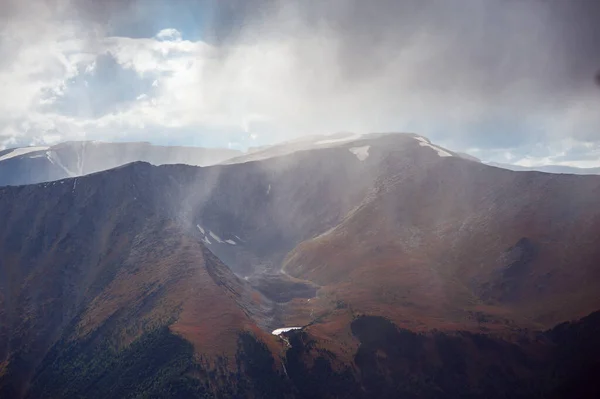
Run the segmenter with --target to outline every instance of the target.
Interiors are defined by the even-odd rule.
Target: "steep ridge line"
[[[180,165],[156,167],[140,162],[70,181],[0,189],[0,261],[0,391],[40,397],[89,392],[171,393],[193,388],[193,397],[210,393],[229,398],[246,390],[260,397],[289,396],[301,397],[359,395],[378,397],[448,393],[498,398],[516,392],[531,397],[547,397],[554,392],[574,392],[577,386],[577,370],[594,367],[596,316],[543,333],[534,332],[563,320],[577,319],[599,308],[593,287],[598,282],[598,252],[593,245],[600,223],[595,201],[600,191],[599,178],[510,172],[454,157],[442,157],[410,136],[384,137],[244,164],[199,168]],[[277,304],[252,288],[265,274],[278,272],[281,265],[291,276],[316,284],[316,297],[289,297]],[[285,332],[289,345],[269,332],[285,326],[307,326],[300,331]],[[112,369],[122,371],[131,385],[102,378]],[[369,157],[361,161],[348,149],[369,144]],[[205,245],[198,225],[222,239]],[[70,387],[61,385],[61,374],[73,377]],[[560,364],[581,365],[569,370]]]

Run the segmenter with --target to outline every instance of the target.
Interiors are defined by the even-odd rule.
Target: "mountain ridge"
[[[502,397],[518,392],[524,396],[546,397],[560,388],[574,393],[577,376],[558,363],[594,365],[594,340],[578,343],[589,352],[568,352],[577,342],[578,330],[595,331],[600,304],[591,287],[598,281],[597,252],[591,244],[600,226],[600,213],[593,204],[600,190],[600,177],[510,172],[469,161],[411,135],[385,135],[357,139],[262,160],[206,167],[179,165],[154,166],[139,162],[77,178],[17,187],[0,187],[0,337],[0,391],[7,397],[113,396],[198,397],[242,397],[249,392],[258,397],[361,397],[438,396]],[[555,367],[560,372],[563,389],[549,382]],[[293,326],[302,327],[275,337],[270,331]],[[315,290],[287,291],[293,282]],[[368,147],[367,157],[359,157],[353,150]],[[540,387],[528,387],[529,379],[541,379]],[[110,379],[117,371],[127,378]],[[584,317],[581,322],[554,326]]]
[[[134,161],[146,161],[156,165],[182,163],[201,166],[215,164],[241,153],[230,149],[191,147],[157,146],[144,142],[116,143],[108,143],[93,141],[70,141],[47,147],[25,147],[0,151],[0,186],[29,184],[59,180],[70,177],[76,177],[120,166]],[[12,155],[17,152],[16,156]]]

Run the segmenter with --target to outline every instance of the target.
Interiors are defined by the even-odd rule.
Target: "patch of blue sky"
[[[180,32],[183,40],[197,41],[204,39],[208,21],[212,19],[211,15],[214,9],[214,0],[149,0],[141,2],[135,2],[113,17],[108,32],[108,36],[118,36],[136,38],[148,38],[153,37],[163,29],[175,29]]]
[[[50,110],[64,115],[85,118],[96,118],[118,110],[125,104],[135,101],[141,96],[151,96],[155,90],[153,77],[142,77],[133,70],[124,68],[116,62],[111,54],[101,54],[96,59],[94,68],[90,72],[81,67],[78,74],[66,82],[64,89],[53,101],[45,106]],[[47,93],[48,96],[54,96],[54,93]]]

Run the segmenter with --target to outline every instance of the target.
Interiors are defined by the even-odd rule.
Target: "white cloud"
[[[478,49],[479,41],[487,40],[485,23],[475,27],[482,39],[464,35],[452,22],[447,35],[430,21],[416,21],[399,39],[393,27],[377,30],[376,41],[365,40],[363,35],[353,35],[354,25],[341,27],[344,35],[324,21],[310,26],[295,15],[295,9],[284,7],[270,16],[270,21],[241,26],[240,39],[219,46],[185,39],[176,28],[164,29],[147,38],[104,36],[98,26],[61,19],[59,11],[47,8],[37,12],[27,5],[26,20],[17,16],[3,29],[0,50],[11,60],[0,64],[0,84],[3,88],[0,115],[9,115],[0,127],[0,145],[87,138],[114,139],[132,135],[171,134],[186,130],[215,135],[219,132],[240,133],[240,139],[280,139],[307,134],[336,132],[411,131],[428,136],[447,148],[472,151],[481,158],[505,162],[575,162],[561,159],[576,151],[593,154],[596,147],[585,149],[580,143],[599,141],[600,99],[597,90],[571,97],[556,95],[538,85],[535,73],[549,61],[542,57],[524,57],[531,47],[544,54],[556,55],[539,38],[548,33],[543,18],[525,21],[519,13],[501,12],[496,16],[512,29],[503,29],[504,39],[495,38],[484,47],[497,47],[497,62],[479,69],[469,56],[482,55],[455,47],[454,41]],[[63,114],[51,107],[68,92],[70,79],[86,73],[90,79],[98,72],[97,56],[110,54],[122,68],[135,72],[139,78],[152,82],[147,92],[138,93],[102,115],[74,117]],[[471,17],[481,23],[484,9],[476,6]],[[530,12],[533,5],[521,5],[518,11]],[[222,138],[223,145],[237,142],[230,137]],[[515,73],[515,78],[502,80],[504,74]],[[523,36],[522,26],[535,33]],[[77,97],[98,95],[90,90]],[[535,147],[536,138],[548,145]]]
[[[39,112],[40,107],[51,103],[61,95],[68,80],[77,75],[79,67],[94,60],[94,55],[86,52],[86,42],[78,38],[79,32],[74,26],[67,24],[56,25],[42,18],[35,20],[38,35],[34,35],[9,23],[0,33],[2,44],[14,45],[14,49],[4,56],[8,58],[0,68],[0,87],[2,87],[2,97],[0,101],[0,114],[8,118],[2,128],[0,124],[2,146],[35,141],[35,137],[31,136],[44,118]],[[21,124],[24,119],[27,123]]]
[[[164,40],[181,41],[182,37],[181,33],[176,29],[170,28],[166,29],[164,29],[158,32],[155,37],[160,40]]]

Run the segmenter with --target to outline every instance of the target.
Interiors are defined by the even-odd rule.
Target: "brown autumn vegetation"
[[[156,168],[141,163],[83,178],[41,185],[0,189],[0,281],[0,380],[8,380],[24,392],[30,380],[38,375],[42,359],[51,364],[54,346],[105,339],[120,352],[133,351],[142,364],[149,359],[139,341],[163,327],[192,344],[194,355],[204,363],[232,374],[241,363],[240,340],[249,339],[252,356],[245,372],[260,358],[266,370],[281,373],[293,354],[304,382],[315,380],[323,369],[332,377],[360,374],[374,362],[403,373],[412,367],[444,367],[443,350],[433,344],[451,342],[452,351],[476,360],[466,368],[468,379],[488,378],[476,365],[483,364],[489,373],[496,365],[492,356],[478,354],[474,336],[463,339],[462,332],[489,334],[496,355],[531,332],[584,316],[600,308],[597,237],[600,232],[600,212],[594,204],[600,193],[600,178],[509,172],[454,157],[442,158],[409,136],[373,139],[367,160],[359,162],[346,147],[294,154],[286,158],[255,163],[204,169],[175,166]],[[284,271],[292,276],[281,280],[317,288],[316,298],[299,297],[277,303],[234,274],[219,258],[223,257],[236,272],[275,271],[283,258]],[[380,324],[404,329],[391,335],[423,342],[420,357],[409,367],[400,342],[382,349],[373,335]],[[224,237],[241,236],[236,246],[202,243],[196,223]],[[293,347],[293,332],[287,340],[271,336],[270,329],[286,326],[307,326],[301,334],[305,347]],[[187,375],[210,380],[212,371],[182,368]],[[169,335],[151,335],[150,342],[172,342]],[[357,320],[371,320],[369,329],[356,331]],[[545,357],[546,344],[534,347],[533,356]],[[355,187],[349,169],[363,179]],[[402,348],[398,359],[390,360],[397,344]],[[372,352],[365,354],[365,341],[372,345]],[[76,357],[76,365],[88,362]],[[93,377],[103,372],[92,368]],[[25,352],[24,366],[18,363]]]

